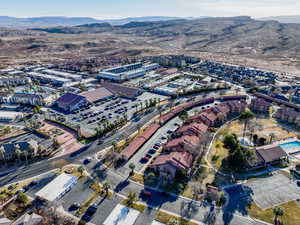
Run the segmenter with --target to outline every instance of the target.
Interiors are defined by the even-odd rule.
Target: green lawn
[[[284,225],[300,225],[300,205],[296,202],[294,201],[290,201],[279,206],[284,209],[284,214],[282,218]],[[248,212],[251,217],[259,219],[273,224],[274,220],[273,208],[268,208],[270,209],[263,210],[254,203],[252,203],[248,210]]]

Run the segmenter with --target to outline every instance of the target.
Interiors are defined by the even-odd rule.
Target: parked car
[[[73,209],[79,209],[81,206],[81,204],[79,203],[73,203],[70,208]]]
[[[156,153],[157,152],[153,149],[151,149],[147,152],[150,154],[151,154],[151,155]]]
[[[153,149],[157,150],[161,147],[156,145],[155,145],[154,144]]]
[[[146,190],[142,190],[141,193],[141,195],[145,197],[150,198],[152,194],[151,192]]]
[[[145,156],[145,158],[144,156],[141,160],[141,163],[145,163],[149,161],[149,158]]]
[[[148,154],[146,154],[146,157],[150,159],[151,157],[152,159],[152,155]]]
[[[88,158],[84,159],[83,164],[85,165],[90,163],[91,162],[91,158],[90,157],[86,157]]]

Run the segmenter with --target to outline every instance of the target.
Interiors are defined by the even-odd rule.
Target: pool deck
[[[283,139],[281,140],[272,142],[271,144],[258,147],[255,149],[263,149],[275,147],[279,145],[284,144],[291,142],[300,142],[300,140],[298,138],[294,137],[292,138]],[[284,149],[284,151],[289,155],[291,155],[295,154],[300,153],[300,147],[294,147],[296,148],[292,148]]]

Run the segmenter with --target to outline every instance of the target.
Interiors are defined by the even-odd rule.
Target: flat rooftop
[[[67,190],[74,184],[77,183],[77,177],[72,176],[64,173],[62,173],[53,180],[46,186],[38,192],[37,191],[36,196],[41,197],[39,198],[45,199],[49,201],[53,201],[57,199]]]
[[[135,222],[140,213],[139,211],[132,209],[120,204],[118,204],[104,222],[103,224],[106,225],[133,225]]]

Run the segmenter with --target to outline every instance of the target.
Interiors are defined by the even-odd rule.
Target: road
[[[153,189],[131,181],[124,176],[119,174],[112,170],[102,168],[102,169],[93,169],[95,161],[87,166],[87,169],[89,173],[96,177],[100,170],[101,172],[100,180],[105,180],[109,182],[116,193],[126,196],[131,192],[135,192],[139,196],[139,200],[147,205],[152,208],[158,209],[162,209],[178,215],[186,215],[190,214],[190,218],[203,222],[205,221],[205,217],[211,209],[209,205],[204,206],[185,198],[173,195],[166,196],[159,191],[160,190]],[[216,221],[215,225],[222,225],[226,224],[237,225],[261,225],[265,224],[254,220],[247,216],[243,215],[243,212],[238,212],[239,208],[237,207],[235,208],[230,208],[230,210],[226,210],[220,212],[216,214]],[[141,191],[145,189],[151,192],[151,198],[145,199],[140,195]],[[182,207],[189,208],[191,209],[183,212]]]
[[[52,159],[46,160],[21,168],[13,173],[6,176],[0,179],[0,186],[15,182],[39,175],[72,163],[78,164],[82,163],[82,159],[88,155],[94,154],[112,145],[112,142],[121,140],[127,137],[136,131],[138,125],[140,126],[145,124],[158,114],[158,111],[154,111],[144,116],[140,121],[134,122],[124,128],[117,131],[112,135],[104,139],[104,144],[99,146],[95,143],[88,146],[86,150],[76,156],[72,157],[70,155],[66,155]],[[146,188],[153,193],[150,199],[146,199],[140,198],[140,201],[142,201],[150,207],[159,209],[163,209],[176,214],[185,216],[189,214],[191,218],[204,222],[205,220],[205,216],[210,210],[210,206],[199,206],[199,202],[193,202],[185,198],[173,195],[166,196],[161,194],[158,190]],[[125,196],[127,196],[129,192],[133,192],[140,193],[145,187],[142,185],[131,181],[119,174],[118,174],[112,170],[105,170],[105,179],[110,182],[115,191]],[[253,220],[239,212],[237,207],[236,211],[224,212],[220,212],[216,214],[216,225],[220,224],[247,225],[256,225],[265,224]],[[88,172],[93,175],[98,174],[94,166],[96,162],[94,162],[87,166]]]
[[[144,116],[139,121],[133,122],[127,126],[117,131],[104,139],[104,143],[98,146],[96,142],[86,147],[87,149],[79,154],[73,157],[69,154],[54,158],[45,160],[20,168],[12,173],[4,177],[0,178],[0,186],[2,186],[32,177],[44,173],[48,172],[55,169],[60,168],[66,165],[74,163],[81,163],[83,158],[89,155],[92,155],[106,148],[111,146],[113,141],[119,141],[126,138],[136,131],[138,126],[142,126],[147,123],[153,118],[160,113],[156,110]]]

